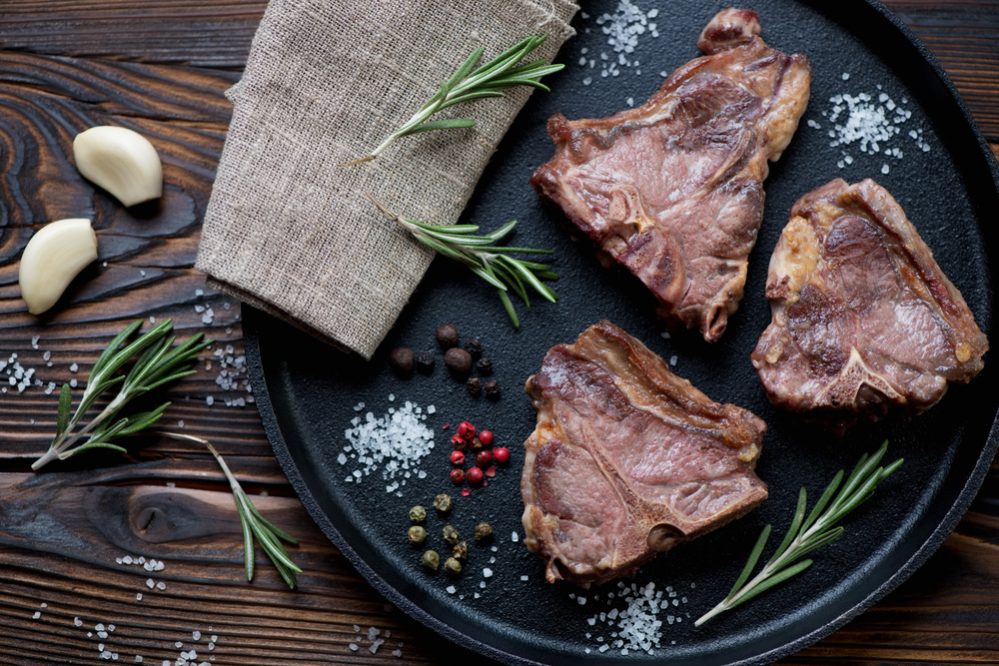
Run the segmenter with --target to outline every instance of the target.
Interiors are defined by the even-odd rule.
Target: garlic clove
[[[90,220],[85,218],[71,218],[51,222],[34,234],[24,249],[19,268],[19,281],[22,297],[32,314],[40,314],[51,308],[59,299],[66,288],[81,270],[97,259],[97,239]]]
[[[77,168],[84,177],[108,191],[127,207],[160,197],[162,193],[162,165],[156,149],[145,137],[128,128],[109,126],[98,126],[77,134],[72,145]]]

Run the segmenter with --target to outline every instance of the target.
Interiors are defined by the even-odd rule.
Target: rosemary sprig
[[[543,59],[517,65],[546,40],[547,35],[536,35],[525,38],[485,64],[478,66],[485,51],[481,48],[474,50],[457,70],[448,79],[441,83],[437,92],[404,124],[385,138],[370,154],[346,163],[345,166],[366,162],[374,159],[397,139],[414,134],[429,131],[473,127],[477,122],[471,118],[454,118],[430,120],[436,114],[448,108],[477,99],[504,96],[503,89],[519,85],[531,86],[547,91],[551,90],[539,80],[564,68],[563,64],[547,64]]]
[[[165,437],[198,443],[206,447],[216,460],[229,483],[233,498],[242,527],[244,539],[244,564],[247,580],[252,582],[254,574],[254,539],[259,544],[289,588],[294,589],[296,585],[296,574],[302,573],[302,569],[292,561],[286,551],[282,542],[297,546],[298,541],[262,516],[248,497],[222,457],[209,440],[200,437],[172,432],[160,432]]]
[[[558,295],[542,280],[557,280],[558,276],[549,264],[526,260],[510,256],[512,254],[552,254],[551,250],[526,247],[499,245],[501,241],[514,231],[518,221],[512,220],[487,235],[478,235],[479,227],[475,225],[434,225],[404,218],[395,214],[369,195],[372,202],[380,211],[406,229],[414,239],[441,254],[464,265],[475,274],[497,289],[497,293],[514,327],[519,328],[520,321],[509,294],[513,292],[530,308],[529,288],[546,300],[555,304]]]
[[[805,555],[838,539],[845,529],[837,524],[872,495],[877,485],[900,467],[904,460],[900,458],[886,466],[880,466],[889,442],[885,441],[873,456],[864,454],[842,486],[844,471],[840,469],[806,517],[806,489],[801,487],[795,512],[788,531],[778,548],[755,577],[748,580],[760,557],[771,533],[771,525],[766,525],[756,542],[744,567],[728,595],[719,603],[695,622],[695,626],[699,626],[719,614],[734,608],[809,568],[812,563],[811,559],[801,560]]]
[[[98,358],[91,371],[76,410],[72,411],[72,392],[69,384],[63,384],[59,397],[56,432],[48,451],[32,464],[32,469],[37,470],[56,459],[63,460],[88,450],[101,448],[125,452],[125,448],[114,443],[119,438],[137,433],[157,422],[171,403],[165,402],[150,411],[130,414],[119,418],[120,412],[136,398],[192,374],[198,353],[210,344],[201,333],[175,345],[172,320],[166,320],[133,340],[133,336],[143,324],[141,320],[132,323],[116,336]],[[99,398],[113,390],[117,390],[101,411],[87,421],[83,419]],[[123,368],[135,359],[127,373]]]

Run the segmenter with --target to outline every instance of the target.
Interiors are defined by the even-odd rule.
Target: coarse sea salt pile
[[[677,609],[687,602],[687,596],[681,596],[671,585],[659,590],[653,581],[643,586],[636,583],[618,582],[617,591],[606,593],[607,600],[614,603],[614,607],[607,611],[602,611],[587,619],[587,624],[594,629],[586,633],[586,638],[596,642],[598,647],[584,649],[589,655],[594,649],[601,654],[612,649],[619,650],[623,657],[632,652],[644,652],[651,655],[653,650],[662,646],[664,623],[666,626],[684,622]],[[587,600],[583,597],[574,597],[579,605],[584,605]],[[598,626],[611,631],[606,636],[598,630]],[[665,622],[659,616],[666,611]],[[592,597],[599,601],[599,594]]]
[[[924,140],[922,128],[914,127],[903,133],[903,125],[910,121],[913,112],[907,108],[908,100],[905,96],[898,103],[882,90],[879,84],[875,92],[861,92],[855,95],[840,93],[829,98],[830,107],[821,114],[830,127],[826,130],[830,147],[839,148],[842,154],[836,166],[842,169],[856,161],[851,152],[856,150],[865,155],[885,157],[880,170],[883,175],[891,171],[888,159],[902,160],[907,136],[919,151],[930,152],[930,145]],[[815,129],[823,129],[823,124],[810,118],[806,124]],[[841,78],[845,81],[849,79],[849,73],[844,73]]]
[[[585,47],[580,50],[579,65],[598,72],[601,78],[620,76],[622,69],[632,69],[637,76],[641,74],[640,61],[633,56],[641,37],[647,35],[656,39],[659,35],[657,25],[654,21],[660,11],[656,8],[644,11],[630,0],[619,0],[615,12],[601,14],[594,19],[595,26],[605,35],[609,50],[601,50],[597,53],[592,53]],[[582,80],[583,85],[590,85],[593,80],[590,75]],[[590,19],[590,15],[583,11],[580,16],[585,20]],[[592,28],[586,27],[584,31],[588,34]]]
[[[401,488],[410,477],[426,478],[426,471],[419,469],[420,461],[434,449],[434,433],[426,424],[426,416],[435,412],[433,404],[425,408],[407,400],[398,408],[392,407],[382,416],[377,417],[370,411],[363,416],[355,416],[344,433],[347,443],[336,460],[343,466],[352,461],[358,466],[345,478],[346,482],[358,483],[377,471],[386,483],[385,492],[401,497]],[[389,395],[389,402],[394,401],[394,396]]]

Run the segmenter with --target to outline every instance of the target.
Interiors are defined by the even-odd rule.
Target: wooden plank
[[[27,466],[43,450],[53,426],[55,399],[45,387],[84,375],[106,342],[126,322],[137,317],[173,318],[184,334],[205,328],[234,364],[242,353],[238,304],[204,289],[204,279],[192,269],[198,234],[230,112],[222,93],[236,81],[265,2],[233,0],[7,0],[0,16],[0,331],[0,361],[15,352],[23,366],[34,368],[44,385],[0,396],[0,630],[9,638],[1,662],[17,664],[89,664],[99,660],[98,644],[118,653],[120,663],[159,663],[195,646],[200,658],[227,664],[401,663],[391,652],[401,642],[404,663],[452,663],[461,659],[482,660],[456,649],[390,608],[325,540],[299,506],[272,456],[253,406],[225,407],[224,400],[247,396],[242,384],[235,392],[219,389],[217,359],[175,389],[168,425],[212,438],[263,511],[302,540],[292,554],[306,569],[297,592],[288,592],[263,557],[257,557],[258,577],[251,585],[242,580],[240,527],[222,477],[211,459],[195,445],[149,438],[136,444],[132,460],[100,457],[34,476]],[[919,660],[946,663],[999,661],[999,584],[999,473],[993,471],[972,510],[930,564],[889,598],[833,636],[787,663],[860,663]],[[998,2],[891,1],[951,72],[999,154]],[[84,126],[109,121],[134,127],[149,136],[163,155],[168,185],[161,211],[126,212],[78,176],[69,158],[72,135]],[[40,322],[24,314],[16,283],[16,260],[35,223],[79,213],[98,220],[102,256],[107,260],[70,291],[66,306]],[[166,568],[158,573],[115,562],[124,555],[161,559]],[[368,652],[370,627],[392,634],[376,655]],[[117,625],[106,640],[97,636],[97,623]],[[202,324],[206,306],[214,311],[211,325]],[[219,636],[213,651],[206,646],[211,635]]]

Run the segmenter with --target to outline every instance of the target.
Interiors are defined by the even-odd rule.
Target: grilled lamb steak
[[[728,9],[717,14],[702,32],[698,45],[705,54],[676,70],[644,105],[601,119],[569,120],[557,113],[548,121],[548,131],[556,146],[555,156],[536,171],[531,181],[541,194],[559,205],[570,220],[604,251],[635,274],[658,299],[662,315],[690,327],[698,327],[706,341],[716,341],[722,334],[743,293],[748,258],[762,220],[767,160],[777,160],[791,140],[808,100],[811,75],[807,59],[801,55],[787,56],[761,40],[759,19],[753,11]]]
[[[640,342],[609,322],[602,321],[586,329],[574,344],[554,346],[547,354],[539,372],[528,379],[526,388],[538,412],[536,429],[525,443],[526,455],[521,482],[527,547],[547,560],[546,576],[550,583],[563,578],[584,586],[631,574],[656,553],[708,532],[750,511],[767,497],[767,487],[753,472],[766,426],[757,416],[735,405],[715,403],[686,381],[672,373],[664,362]]]
[[[765,292],[772,305],[772,320],[752,354],[753,363],[772,402],[796,411],[814,410],[842,428],[862,414],[876,418],[895,406],[919,413],[942,399],[949,381],[967,383],[981,371],[988,343],[961,295],[936,264],[932,254],[891,194],[871,179],[850,185],[838,178],[801,198],[795,205],[771,259]]]

